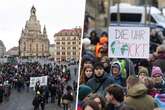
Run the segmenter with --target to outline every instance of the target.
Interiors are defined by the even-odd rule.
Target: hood
[[[111,64],[111,68],[116,67],[118,68],[121,73],[121,66],[119,61],[115,61]]]
[[[144,67],[141,67],[139,70],[138,75],[142,74],[140,73],[145,73],[146,76],[149,76],[148,69]]]
[[[140,83],[136,84],[132,87],[128,89],[128,96],[137,97],[142,96],[146,94],[147,94],[147,89],[144,84]]]
[[[113,67],[117,67],[119,70],[119,74],[121,74],[121,66],[119,61],[114,61],[111,65],[111,70]],[[112,74],[113,74],[113,73],[112,72]]]

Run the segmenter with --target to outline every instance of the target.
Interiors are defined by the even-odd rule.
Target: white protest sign
[[[108,56],[114,58],[149,58],[149,42],[150,31],[148,27],[119,27],[115,26],[113,27],[109,27],[109,41],[108,52]]]
[[[39,81],[41,86],[47,85],[48,76],[43,76],[41,77],[30,77],[30,87],[35,87],[37,81]]]
[[[44,76],[40,77],[40,85],[42,86],[47,85],[48,76]]]
[[[37,81],[36,82],[36,77],[30,77],[30,87],[35,87],[35,85]]]

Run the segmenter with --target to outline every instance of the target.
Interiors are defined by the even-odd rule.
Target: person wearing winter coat
[[[125,106],[124,99],[124,94],[123,87],[117,84],[113,84],[109,86],[108,86],[106,90],[107,92],[105,97],[106,97],[108,104],[108,105],[106,109],[107,110],[118,110],[122,107]]]
[[[157,55],[157,59],[154,61],[153,65],[156,66],[160,67],[162,71],[163,74],[165,74],[165,44],[161,44],[163,45],[158,46],[156,50]]]
[[[86,84],[88,80],[92,78],[93,76],[93,70],[94,70],[92,65],[88,65],[84,67],[83,68],[81,74],[80,80],[80,84]]]
[[[160,93],[165,93],[165,82],[163,78],[163,74],[160,67],[153,66],[152,71],[152,72],[151,76],[154,82],[154,86],[158,91],[159,89]]]
[[[40,92],[38,90],[37,93],[32,102],[33,106],[34,106],[34,110],[39,110],[40,100]]]
[[[111,76],[110,76],[114,81],[114,83],[116,83],[120,85],[125,86],[125,82],[122,76],[121,71],[121,67],[119,62],[117,61],[115,62],[113,62],[111,68]]]
[[[3,84],[0,84],[0,103],[4,102],[3,101],[4,92],[4,88]]]
[[[92,87],[93,93],[97,93],[102,96],[106,95],[105,94],[105,88],[109,85],[114,83],[114,82],[107,74],[104,70],[104,68],[102,64],[103,63],[97,62],[94,64],[94,74],[93,78],[89,79],[87,83],[86,82],[87,87],[88,85],[91,89]]]
[[[67,110],[71,108],[71,103],[74,99],[73,90],[71,86],[67,86],[66,89],[66,93],[63,95],[62,100],[64,106],[64,110]]]
[[[128,90],[127,95],[124,101],[126,104],[133,107],[137,110],[153,110],[155,107],[154,98],[153,100],[152,96],[147,95],[147,89],[145,85],[139,81],[139,79],[133,76],[129,76],[127,80],[127,84]]]
[[[144,82],[144,79],[148,77],[149,77],[149,73],[147,68],[143,67],[141,67],[140,69],[139,67],[138,76],[140,81]]]
[[[92,92],[92,90],[89,86],[82,84],[80,86],[79,84],[78,97],[78,103],[77,110],[82,110],[82,106],[83,106],[86,100],[88,100],[89,96]]]
[[[41,94],[39,97],[40,107],[41,105],[41,110],[45,110],[45,97]]]

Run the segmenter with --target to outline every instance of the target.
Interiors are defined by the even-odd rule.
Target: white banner
[[[37,81],[39,81],[41,86],[43,86],[47,85],[48,77],[49,76],[43,76],[41,77],[30,77],[30,87],[35,87]]]
[[[113,27],[109,27],[109,41],[108,52],[108,56],[114,58],[149,58],[149,42],[150,31],[148,27],[119,27],[115,26]]]

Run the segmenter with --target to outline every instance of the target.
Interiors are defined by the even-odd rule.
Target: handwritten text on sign
[[[126,58],[148,58],[149,56],[149,28],[147,27],[109,27],[109,57]]]

